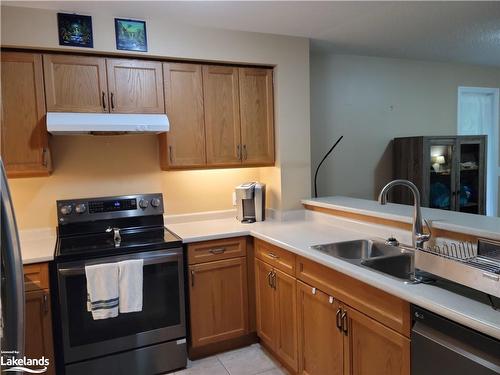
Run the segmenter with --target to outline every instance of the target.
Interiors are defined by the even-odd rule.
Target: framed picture
[[[93,44],[92,23],[91,16],[62,13],[57,13],[58,23],[59,44],[65,46],[75,46],[80,47],[93,48]]]
[[[115,18],[116,49],[121,50],[138,51],[147,52],[147,45],[146,26],[145,21]]]

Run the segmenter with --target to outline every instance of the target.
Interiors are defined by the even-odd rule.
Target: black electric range
[[[158,374],[185,367],[187,359],[186,349],[183,252],[181,239],[164,227],[163,213],[164,213],[162,194],[142,194],[134,195],[65,200],[57,201],[58,225],[54,263],[51,269],[51,280],[54,287],[53,299],[57,354],[56,360],[58,373],[71,375],[90,374]],[[89,265],[116,262],[132,259],[143,259],[143,307],[141,312],[119,313],[118,317],[93,321],[92,314],[86,309],[87,292],[85,267]]]

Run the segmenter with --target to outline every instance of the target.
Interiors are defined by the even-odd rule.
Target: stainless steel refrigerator
[[[4,361],[11,356],[22,358],[24,351],[24,287],[23,268],[17,227],[5,171],[2,160],[0,158],[0,178],[1,182],[0,201],[1,220],[0,225],[1,252],[0,259],[1,263],[0,278],[1,287],[0,304],[1,315],[0,316],[0,328],[1,342],[0,347]]]

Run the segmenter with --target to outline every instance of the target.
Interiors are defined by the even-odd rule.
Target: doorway
[[[458,87],[457,135],[487,135],[486,207],[486,214],[489,216],[498,216],[500,209],[499,205],[500,201],[499,194],[500,165],[499,110],[500,105],[499,92],[499,88],[463,87]]]

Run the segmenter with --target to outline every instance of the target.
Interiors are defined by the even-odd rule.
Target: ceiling
[[[117,15],[145,19],[154,14],[162,17],[197,26],[297,36],[311,38],[312,50],[368,55],[443,61],[451,61],[475,64],[500,66],[500,2],[494,1],[487,2],[471,1],[461,2],[435,1],[421,2],[405,1],[401,2],[357,1],[352,2],[316,1],[165,1],[101,1],[97,2],[87,1],[1,1],[4,5],[24,6],[92,14],[103,8],[116,10]]]

